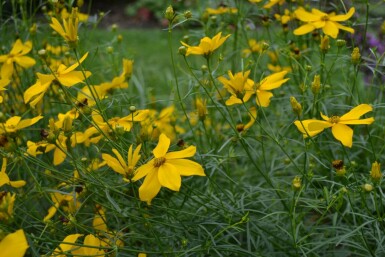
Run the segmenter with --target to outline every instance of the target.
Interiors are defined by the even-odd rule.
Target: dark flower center
[[[158,157],[160,158],[155,158],[154,161],[154,167],[158,168],[159,167],[166,162],[166,158],[164,157]]]

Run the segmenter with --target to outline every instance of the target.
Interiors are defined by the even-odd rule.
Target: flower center
[[[154,161],[154,167],[158,168],[159,167],[166,162],[166,158],[164,157],[158,157],[160,158],[155,158]]]
[[[328,122],[332,123],[333,124],[338,123],[340,119],[340,117],[338,116],[333,116],[329,118]]]
[[[328,15],[325,15],[321,17],[321,21],[328,21],[329,19]]]

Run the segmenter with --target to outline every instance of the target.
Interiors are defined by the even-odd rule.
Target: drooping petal
[[[55,205],[50,207],[48,210],[48,214],[44,217],[43,221],[46,222],[52,218],[56,213],[57,212],[57,208],[59,208],[59,203],[55,203]]]
[[[37,117],[30,119],[21,120],[18,124],[17,127],[17,129],[22,129],[30,126],[36,123],[44,117],[42,116],[37,116]]]
[[[150,205],[152,200],[158,193],[160,191],[161,185],[158,179],[158,171],[157,169],[153,169],[150,173],[148,173],[143,183],[140,187],[139,190],[139,194],[140,200],[145,201]]]
[[[226,100],[225,104],[229,106],[236,104],[242,104],[242,100],[233,95],[232,94],[228,100]],[[248,98],[250,98],[249,96]]]
[[[308,23],[309,24],[305,24],[301,26],[293,31],[294,35],[303,35],[311,32],[316,29],[312,24]]]
[[[205,176],[205,174],[203,168],[199,163],[186,159],[174,159],[170,160],[167,160],[167,163],[174,166],[177,170],[180,175],[183,176],[193,176],[191,175]]]
[[[335,23],[335,24],[338,28],[339,29],[344,30],[350,33],[354,33],[355,31],[354,29],[346,26],[344,26],[338,23]]]
[[[341,124],[337,123],[339,124],[335,124],[332,128],[332,133],[335,138],[341,142],[344,146],[348,147],[352,147],[353,130],[349,127],[347,125]]]
[[[339,31],[339,30],[335,23],[330,21],[327,21],[325,24],[325,25],[322,29],[325,34],[331,36],[333,38],[337,38]]]
[[[14,57],[16,58],[14,59],[17,64],[24,68],[28,68],[31,67],[36,64],[36,62],[33,58],[26,56],[22,56],[18,57]]]
[[[88,54],[88,52],[87,52],[79,59],[80,60],[69,67],[65,69],[66,70],[61,73],[61,74],[65,74],[70,72],[77,68],[79,65],[80,64],[87,58]]]
[[[82,234],[72,234],[65,237],[59,247],[54,250],[53,255],[54,256],[56,256],[58,254],[65,253],[70,251],[73,249],[79,247],[75,245],[75,243],[80,236],[82,236]]]
[[[163,133],[159,136],[159,140],[158,145],[154,148],[153,153],[156,158],[163,157],[165,156],[169,148],[170,144],[170,139]]]
[[[340,121],[344,121],[344,122],[358,119],[363,115],[373,110],[372,106],[367,104],[360,104],[352,109],[348,112],[340,117]]]
[[[165,157],[167,160],[174,159],[178,159],[191,157],[195,155],[196,151],[196,147],[194,146],[189,146],[189,147],[183,150],[179,151],[170,152],[165,155]]]
[[[84,73],[80,71],[73,71],[65,75],[59,76],[58,79],[61,84],[67,87],[70,87],[83,82],[86,78],[90,76],[91,74],[90,72],[86,72]]]
[[[19,180],[17,181],[9,181],[10,186],[14,187],[15,188],[23,187],[26,183],[27,182],[23,180]]]
[[[9,234],[3,238],[0,242],[0,252],[2,257],[23,257],[25,253],[29,246],[23,230],[21,229],[19,230],[18,230],[13,233]]]
[[[163,186],[168,188],[171,190],[175,191],[179,191],[181,184],[181,178],[180,174],[176,168],[172,165],[167,162],[166,162],[160,166],[158,170],[158,175],[159,183]]]

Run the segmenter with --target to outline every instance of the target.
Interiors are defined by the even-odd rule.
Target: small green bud
[[[351,56],[351,60],[354,65],[356,65],[360,63],[361,56],[360,51],[358,47],[355,47],[352,52]]]
[[[346,45],[346,40],[340,39],[339,38],[336,42],[337,47],[342,47]]]
[[[298,102],[294,96],[291,96],[290,98],[290,102],[294,113],[298,116],[300,116],[302,112],[302,107],[300,103]]]
[[[186,56],[187,50],[188,49],[184,46],[180,46],[178,50],[178,53],[182,55],[182,56]]]
[[[166,10],[165,13],[165,18],[171,23],[173,20],[175,16],[175,13],[172,6],[170,5],[169,5]]]
[[[187,10],[189,11],[185,11],[184,14],[185,19],[189,19],[192,18],[192,14],[191,11]]]
[[[314,95],[318,94],[320,90],[321,84],[320,79],[320,75],[316,74],[318,75],[315,75],[313,81],[311,85],[311,89]]]

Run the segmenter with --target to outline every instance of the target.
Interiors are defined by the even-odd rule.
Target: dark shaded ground
[[[147,28],[160,27],[160,22],[156,20],[153,14],[149,10],[144,8],[137,10],[136,15],[134,16],[128,16],[126,13],[126,9],[132,7],[135,1],[129,0],[111,0],[109,1],[103,0],[101,1],[93,1],[91,7],[91,15],[98,14],[101,12],[105,12],[105,15],[101,22],[99,26],[101,28],[108,28],[113,24],[117,24],[121,28]]]

